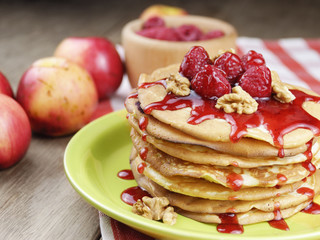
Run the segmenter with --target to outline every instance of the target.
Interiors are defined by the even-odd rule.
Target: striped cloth
[[[311,89],[319,94],[320,94],[320,39],[311,39],[293,38],[274,40],[265,40],[257,38],[239,37],[237,40],[237,51],[241,56],[250,50],[255,50],[263,55],[269,68],[276,71],[279,75],[281,80],[288,83]],[[102,239],[105,240],[152,240],[152,238],[136,231],[125,225],[101,213],[99,213]],[[130,91],[130,85],[126,76],[125,75],[122,84],[112,99],[102,102],[100,106],[106,112],[123,109],[124,105],[123,104],[126,97]],[[123,56],[123,49],[118,45],[119,54]]]

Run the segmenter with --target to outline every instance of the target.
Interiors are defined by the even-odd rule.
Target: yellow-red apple
[[[64,58],[51,57],[41,59],[33,63],[29,69],[23,74],[18,87],[17,96],[17,100],[25,110],[30,120],[32,130],[39,133],[50,136],[60,136],[70,134],[78,130],[86,124],[89,120],[96,107],[98,100],[97,92],[93,80],[87,71],[78,65]]]
[[[9,167],[21,160],[27,151],[31,140],[31,129],[29,121],[27,116],[23,108],[12,98],[4,94],[0,94],[0,129],[1,133],[0,136],[0,169],[4,169]]]
[[[12,97],[14,96],[13,93],[11,86],[8,80],[1,71],[0,74],[0,93],[7,95],[7,96]]]
[[[152,5],[143,10],[143,11],[140,16],[141,19],[145,20],[151,17],[155,17],[156,16],[160,17],[165,16],[175,16],[186,15],[188,14],[187,11],[181,8],[173,6],[164,5],[158,4],[154,4],[156,5]]]
[[[54,53],[54,56],[66,58],[78,64],[86,69],[91,75],[95,83],[98,93],[99,99],[104,99],[111,96],[121,84],[124,70],[122,62],[119,55],[114,46],[110,41],[105,38],[99,37],[70,37],[63,40],[57,47]]]

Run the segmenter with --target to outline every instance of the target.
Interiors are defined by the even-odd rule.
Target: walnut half
[[[141,201],[140,199],[133,205],[132,212],[136,214],[140,215],[146,218],[154,220],[161,220],[165,223],[171,225],[175,224],[176,223],[177,213],[175,213],[173,207],[169,207],[169,202],[167,198],[165,197],[155,197],[151,198],[144,196]]]
[[[174,73],[176,74],[170,74],[170,75],[166,80],[167,85],[166,90],[167,92],[171,92],[176,95],[179,96],[188,96],[190,93],[190,81],[186,78],[182,76],[178,73]]]
[[[288,103],[294,100],[295,98],[295,97],[288,88],[280,79],[278,75],[275,71],[271,71],[272,83],[272,90],[275,94],[274,98],[283,103]]]
[[[216,104],[215,107],[219,109],[223,109],[226,113],[229,113],[236,112],[240,114],[244,113],[245,114],[251,114],[257,111],[258,105],[258,103],[245,91],[239,86],[235,86],[237,87],[232,88],[232,93],[223,95],[223,96],[218,99]]]

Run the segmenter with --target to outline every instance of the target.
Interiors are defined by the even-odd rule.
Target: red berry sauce
[[[307,187],[302,187],[298,189],[297,188],[297,193],[308,196],[309,199],[313,199],[314,195],[314,190]]]
[[[177,110],[188,107],[192,108],[191,114],[187,122],[190,124],[196,125],[201,123],[206,120],[214,119],[214,118],[226,120],[231,126],[230,140],[233,142],[237,142],[247,133],[247,129],[251,128],[264,127],[270,134],[273,138],[274,145],[279,148],[279,157],[284,157],[283,144],[283,136],[288,133],[296,129],[301,128],[308,129],[312,131],[314,135],[320,135],[320,121],[309,114],[302,108],[302,104],[307,101],[312,101],[320,103],[320,97],[310,95],[298,90],[291,90],[292,94],[297,98],[290,103],[282,103],[272,98],[259,98],[255,100],[258,102],[258,110],[251,114],[226,113],[222,110],[215,108],[216,99],[207,99],[200,96],[191,89],[191,94],[185,97],[179,97],[169,92],[162,101],[152,103],[145,107],[144,111],[146,114],[150,114],[152,110]],[[160,82],[146,83],[143,85],[143,89],[156,84],[161,84],[162,79]],[[312,172],[313,170],[309,163],[306,163],[306,168]]]
[[[135,92],[128,95],[130,96],[126,97],[129,99],[134,98],[138,98],[138,94],[139,93]]]
[[[308,172],[309,170],[309,176],[313,175],[315,173],[316,169],[315,165],[311,162],[313,157],[312,150],[311,152],[312,148],[313,139],[311,140],[307,143],[307,147],[308,147],[305,153],[304,154],[307,158],[307,160],[302,163],[302,165]]]
[[[287,177],[284,175],[279,173],[278,175],[277,173],[278,184],[282,185],[286,183],[287,181]]]
[[[275,202],[274,205],[274,219],[270,221],[269,220],[269,225],[272,227],[282,230],[287,231],[289,230],[289,228],[287,224],[283,218],[281,213],[280,210],[280,204],[279,202]]]
[[[244,230],[242,224],[241,226],[238,222],[237,215],[234,213],[223,213],[218,215],[221,221],[221,223],[217,225],[217,231],[221,233],[238,234],[242,234]]]
[[[146,164],[147,163],[144,162],[140,163],[137,167],[137,171],[141,174],[143,174],[144,170],[146,166]]]
[[[151,197],[149,193],[138,186],[134,186],[136,187],[131,187],[123,191],[121,195],[121,200],[124,202],[129,205],[133,205],[135,203],[140,199],[141,199],[145,196]]]
[[[233,191],[237,191],[240,190],[243,184],[243,179],[241,175],[236,173],[232,173],[227,176],[227,183],[228,187],[232,189]]]
[[[312,202],[304,209],[300,211],[302,212],[310,214],[316,214],[314,215],[320,214],[320,205],[314,202]]]
[[[140,149],[139,154],[140,158],[145,161],[147,157],[148,152],[148,148],[146,147],[144,147]]]
[[[139,128],[143,131],[145,131],[148,124],[148,118],[146,117],[142,117],[139,121]]]
[[[132,171],[128,169],[124,169],[126,170],[122,170],[118,172],[117,176],[122,179],[127,180],[133,180],[134,178]]]

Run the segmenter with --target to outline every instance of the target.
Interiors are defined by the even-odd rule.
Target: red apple
[[[156,4],[148,7],[144,10],[143,11],[140,16],[141,19],[146,20],[151,17],[155,17],[155,16],[159,17],[166,16],[181,16],[186,15],[188,14],[186,10],[183,9],[178,7],[165,5],[160,4]]]
[[[31,129],[29,121],[27,115],[23,109],[14,99],[3,94],[0,94],[0,132],[1,130],[0,139],[0,169],[8,168],[16,163],[23,158],[29,146],[31,139]]]
[[[17,96],[17,100],[25,110],[30,120],[32,130],[39,133],[50,136],[60,136],[70,134],[78,130],[88,122],[98,103],[98,97],[94,83],[87,71],[78,65],[64,58],[51,57],[41,59],[32,64],[30,68],[23,74],[18,87]]]
[[[13,97],[13,92],[8,80],[3,74],[4,73],[0,72],[0,93],[4,94],[10,97]]]
[[[58,46],[55,51],[54,56],[61,57],[71,60],[83,67],[90,73],[95,83],[98,93],[99,99],[104,99],[111,96],[121,84],[124,71],[122,62],[118,53],[112,43],[106,39],[101,37],[71,37],[63,40]]]

